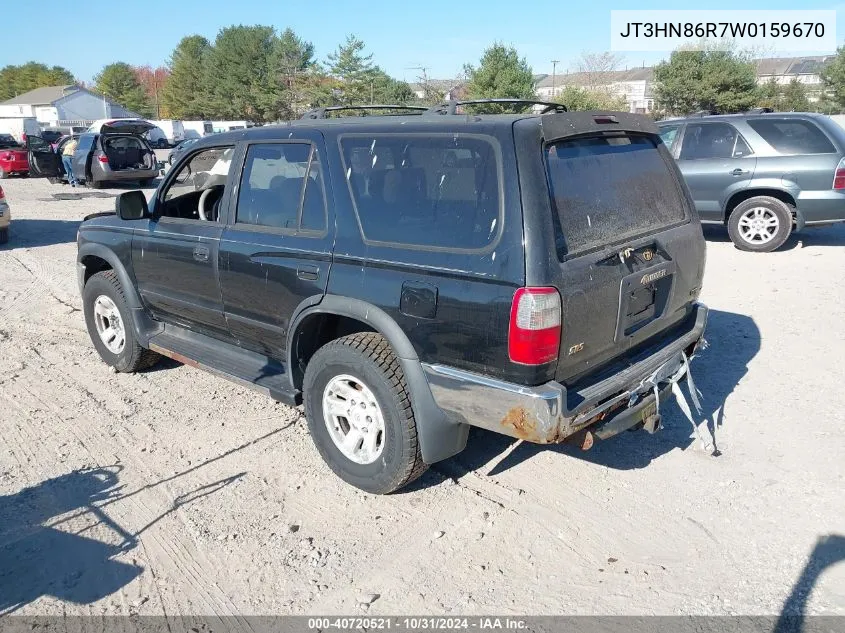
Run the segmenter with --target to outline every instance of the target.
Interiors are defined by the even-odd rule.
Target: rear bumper
[[[563,385],[553,381],[537,387],[528,387],[440,365],[423,365],[435,402],[454,422],[468,424],[536,443],[559,442],[587,427],[596,425],[595,434],[601,440],[644,422],[656,414],[653,390],[641,387],[641,382],[659,370],[661,375],[670,375],[681,366],[684,352],[693,350],[701,343],[706,324],[708,309],[702,304],[696,304],[693,326],[688,332],[625,369],[591,386],[580,394],[584,396],[572,410],[567,409],[567,388]],[[659,384],[661,399],[672,385],[665,382]]]

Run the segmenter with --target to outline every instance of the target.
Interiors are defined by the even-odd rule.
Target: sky
[[[306,2],[286,0],[145,0],[122,19],[126,4],[103,0],[74,0],[72,12],[76,19],[61,18],[49,37],[14,37],[12,46],[0,46],[0,66],[34,61],[67,67],[80,80],[89,81],[104,65],[118,60],[134,65],[162,65],[182,37],[196,33],[213,40],[220,28],[235,24],[259,24],[291,29],[315,45],[317,58],[322,61],[351,33],[364,41],[375,62],[395,78],[416,82],[425,66],[428,78],[446,79],[457,77],[465,63],[477,63],[486,47],[496,41],[514,46],[537,73],[552,73],[552,60],[558,60],[557,73],[572,69],[581,52],[601,52],[610,48],[610,9],[685,9],[676,2],[622,1],[607,3],[536,0],[422,0],[375,0]],[[798,4],[793,0],[711,0],[708,9],[837,9],[837,43],[845,40],[845,4],[807,0]],[[0,0],[0,10],[5,24],[30,24],[35,10],[33,3],[20,0]],[[635,53],[624,53],[623,67],[649,66],[667,55],[663,53]],[[57,0],[45,0],[37,9],[68,7]],[[834,51],[809,51],[805,54],[822,54]]]

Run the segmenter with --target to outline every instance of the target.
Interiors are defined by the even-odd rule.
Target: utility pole
[[[428,80],[427,73],[428,67],[416,66],[418,67],[411,67],[406,69],[414,70],[418,70],[422,71],[422,82],[424,95],[423,99],[427,101],[430,97],[430,93],[428,85]],[[438,101],[440,98],[438,96]]]
[[[552,82],[552,98],[554,98],[556,90],[556,66],[560,60],[550,60],[553,65]]]

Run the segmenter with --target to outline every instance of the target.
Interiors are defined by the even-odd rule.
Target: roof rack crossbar
[[[328,113],[333,112],[351,110],[395,110],[402,111],[407,114],[424,114],[429,107],[423,106],[392,104],[370,104],[368,105],[356,105],[330,106],[315,108],[306,112],[302,115],[301,119],[323,119],[328,118]]]
[[[529,99],[503,98],[490,98],[488,99],[452,100],[443,102],[428,109],[427,114],[431,114],[452,115],[457,114],[457,108],[464,105],[483,104],[512,104],[535,105],[544,106],[539,114],[546,114],[552,112],[568,112],[565,104]]]

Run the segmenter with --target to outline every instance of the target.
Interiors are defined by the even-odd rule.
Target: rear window
[[[630,238],[684,220],[686,203],[675,174],[651,138],[643,136],[586,137],[552,144],[546,147],[547,166],[556,223],[558,253],[561,258]]]
[[[346,176],[364,236],[368,240],[438,249],[459,250],[480,250],[492,245],[501,229],[500,163],[496,141],[490,137],[442,135],[379,134],[373,135],[346,135],[340,139]]]
[[[836,150],[828,138],[816,125],[809,121],[798,119],[770,119],[751,119],[747,121],[748,125],[779,153],[788,154],[816,154],[835,153]]]

